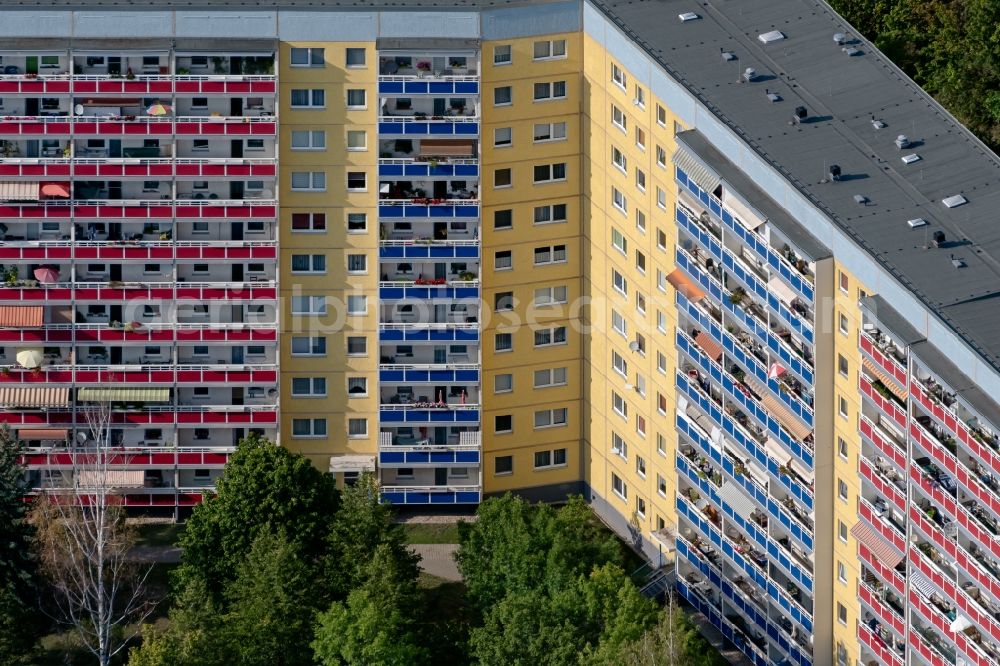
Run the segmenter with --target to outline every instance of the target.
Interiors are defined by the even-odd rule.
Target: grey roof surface
[[[908,346],[926,340],[926,337],[909,324],[887,301],[878,295],[865,297],[861,301],[862,305],[903,345]]]
[[[405,10],[410,9],[424,11],[439,9],[449,11],[462,10],[475,11],[536,4],[552,0],[46,0],[43,8],[80,9],[127,9],[187,9],[220,8],[272,10],[277,8],[290,7],[315,10]],[[37,0],[1,0],[0,5],[2,9],[19,8],[37,10],[42,7]]]
[[[594,2],[644,50],[726,122],[739,129],[743,138],[957,332],[993,366],[1000,367],[1000,160],[827,6],[818,0],[756,0],[746,3],[715,0],[606,0]],[[834,33],[847,33],[862,54],[848,57],[834,41]],[[947,241],[942,249],[923,249],[931,232],[942,229]],[[830,163],[842,166],[844,182],[821,182]],[[789,124],[795,106],[806,106],[811,119],[795,127]],[[940,200],[960,192],[969,202],[949,211]],[[779,29],[787,38],[765,46],[757,35]],[[737,75],[748,67],[756,68],[761,80],[739,84]],[[900,133],[919,145],[900,151],[893,143]],[[931,224],[911,231],[906,220],[921,217]],[[923,159],[907,167],[900,158],[913,151]],[[736,64],[722,60],[721,48],[736,52]],[[765,95],[765,88],[782,95],[783,101],[772,104]],[[702,18],[681,23],[679,13],[695,12]],[[863,207],[854,201],[856,193],[866,196],[871,202]],[[872,116],[888,124],[883,130],[872,127]],[[965,268],[954,268],[951,257],[965,261]]]

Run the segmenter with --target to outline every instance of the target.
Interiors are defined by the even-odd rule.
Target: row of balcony
[[[273,136],[256,138],[215,136],[200,138],[146,137],[100,138],[80,138],[73,140],[64,138],[34,139],[9,137],[0,140],[0,156],[6,175],[44,175],[41,171],[55,176],[68,174],[93,175],[120,170],[123,175],[138,176],[137,167],[148,168],[150,175],[165,175],[165,160],[175,159],[180,174],[196,175],[195,168],[214,168],[217,173],[219,164],[229,164],[234,171],[240,167],[253,166],[263,169],[276,158],[276,140]]]
[[[277,406],[273,404],[235,405],[228,403],[214,404],[184,404],[165,406],[131,405],[124,410],[116,410],[111,416],[111,424],[116,425],[180,425],[193,426],[197,425],[242,427],[275,425],[278,417]],[[0,416],[3,421],[13,427],[24,426],[33,427],[88,427],[86,410],[67,407],[63,408],[49,408],[44,412],[5,410]]]
[[[172,204],[161,200],[138,200],[130,201],[108,200],[94,200],[83,203],[60,201],[51,201],[20,204],[9,202],[0,205],[0,219],[4,222],[23,222],[35,219],[57,220],[62,219],[92,220],[100,222],[117,219],[160,220],[182,219],[205,220],[275,220],[277,213],[276,201],[247,199],[237,201],[221,200],[189,200]]]
[[[129,80],[162,77],[172,74],[185,79],[211,78],[222,80],[236,78],[273,79],[275,59],[273,53],[247,54],[235,54],[223,52],[191,54],[175,54],[156,51],[144,52],[108,50],[99,54],[89,51],[80,54],[72,50],[53,50],[46,52],[5,51],[1,54],[3,66],[0,70],[3,80],[43,80],[67,78],[86,80],[120,79]]]
[[[272,428],[256,427],[247,429],[222,427],[189,427],[169,426],[111,428],[108,433],[109,445],[124,456],[123,463],[147,466],[219,467],[225,464],[229,455],[248,432],[272,439],[277,435]],[[67,442],[83,442],[84,447],[93,436],[88,427],[75,430],[69,428],[21,429],[12,431],[25,446],[22,462],[33,469],[47,466],[66,467],[71,461],[71,453],[66,451]]]
[[[202,116],[167,117],[140,116],[133,113],[123,113],[72,117],[65,115],[60,116],[18,115],[12,113],[0,116],[0,136],[7,140],[20,136],[111,136],[115,137],[134,136],[167,137],[198,136],[246,136],[275,137],[277,129],[276,118],[269,116]],[[454,125],[460,130],[446,131],[440,127],[452,127],[449,123],[437,122],[431,123],[413,122],[406,134],[478,134],[478,127],[475,123]],[[392,133],[403,134],[402,129]],[[429,126],[438,128],[432,131]]]
[[[177,247],[181,254],[194,254],[189,248],[226,247],[236,248],[240,246],[261,248],[275,245],[277,222],[260,220],[238,221],[175,221],[161,218],[131,221],[109,222],[97,221],[75,223],[67,219],[44,219],[38,220],[0,222],[0,237],[5,251],[18,252],[17,256],[43,258],[96,258],[101,253],[138,251],[147,252]]]
[[[134,262],[177,262],[179,266],[189,262],[238,262],[247,260],[273,262],[277,257],[277,246],[274,240],[210,241],[180,240],[176,242],[151,240],[109,244],[96,241],[4,241],[4,245],[0,247],[0,260],[16,262],[42,262],[48,266],[64,261],[77,262],[76,270],[81,276],[80,281],[88,281],[97,276],[107,277],[109,266],[125,266]],[[243,267],[245,275],[252,275],[257,266],[249,264]],[[86,261],[100,261],[109,263],[82,265]],[[5,281],[9,274],[9,268],[2,273]],[[218,277],[219,269],[209,270]],[[260,274],[267,275],[266,269]],[[155,234],[142,234],[149,237]]]

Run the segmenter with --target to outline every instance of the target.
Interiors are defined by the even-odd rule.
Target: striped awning
[[[928,579],[918,572],[912,572],[909,577],[911,586],[917,590],[922,595],[928,599],[937,593],[937,589]]]
[[[44,322],[44,312],[42,306],[0,306],[0,327],[33,328],[37,328],[42,326]]]
[[[850,529],[852,535],[858,541],[864,544],[871,552],[875,559],[888,568],[893,569],[903,560],[903,556],[892,546],[885,541],[871,526],[863,522],[859,522]]]
[[[704,331],[700,331],[693,337],[698,346],[713,360],[719,361],[723,352],[722,346],[717,343],[707,334]]]
[[[110,470],[104,471],[84,470],[76,473],[75,482],[77,486],[83,489],[96,488],[140,488],[145,486],[145,473],[141,470]]]
[[[684,171],[688,178],[696,183],[704,190],[710,193],[717,189],[721,181],[720,176],[707,166],[691,152],[683,147],[678,147],[672,158],[673,163]]]
[[[60,407],[69,405],[69,388],[32,386],[28,387],[18,386],[16,387],[0,387],[0,405],[12,407]]]
[[[329,473],[346,472],[354,472],[375,471],[375,456],[361,455],[339,455],[337,456],[331,456],[329,463]]]
[[[464,139],[456,140],[432,139],[421,139],[419,149],[419,155],[426,157],[446,156],[467,157],[474,155],[474,144],[473,140]]]
[[[811,428],[797,418],[782,401],[771,393],[769,388],[765,387],[758,382],[747,377],[747,382],[756,393],[761,396],[761,402],[770,415],[774,417],[780,424],[798,440],[802,441],[812,432]]]
[[[89,402],[101,402],[105,401],[118,402],[166,402],[170,400],[170,390],[166,388],[144,388],[122,387],[120,388],[80,388],[78,394],[78,400]]]
[[[719,495],[723,502],[731,507],[735,513],[747,521],[756,508],[754,504],[735,483],[725,483],[719,491]]]
[[[704,298],[705,292],[697,285],[685,275],[681,269],[676,269],[666,276],[666,280],[678,291],[691,301],[696,302]]]
[[[35,201],[39,200],[40,186],[39,182],[28,181],[0,181],[0,201]]]
[[[875,364],[870,361],[866,358],[862,357],[862,361],[863,365],[868,372],[882,383],[892,393],[905,402],[907,398],[907,391],[898,386],[897,382]]]
[[[68,436],[68,429],[21,429],[16,431],[20,441],[33,440],[65,440]]]

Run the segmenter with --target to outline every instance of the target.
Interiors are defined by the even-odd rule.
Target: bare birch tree
[[[129,556],[135,542],[135,530],[127,523],[123,505],[115,490],[117,480],[114,468],[126,462],[123,452],[113,452],[110,441],[112,408],[109,401],[87,406],[85,411],[90,435],[83,443],[72,439],[68,447],[72,464],[62,475],[62,483],[43,493],[37,500],[31,516],[37,530],[37,541],[42,570],[51,586],[55,619],[75,632],[87,650],[104,666],[138,633],[140,624],[154,609],[144,596],[143,588],[151,566],[141,566]]]

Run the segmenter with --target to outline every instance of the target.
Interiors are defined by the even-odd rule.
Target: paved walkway
[[[459,547],[455,544],[414,544],[410,546],[413,551],[421,556],[420,569],[426,573],[450,581],[461,581],[462,577],[453,556]]]

